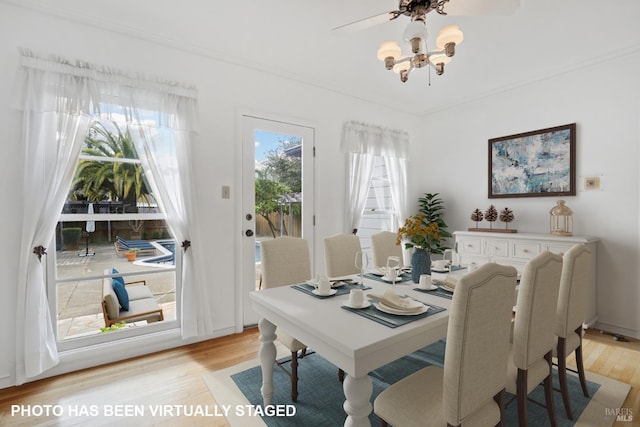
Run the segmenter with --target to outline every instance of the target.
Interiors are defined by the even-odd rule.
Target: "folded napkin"
[[[420,311],[424,306],[421,304],[412,305],[413,300],[410,298],[403,298],[399,296],[392,290],[387,289],[383,295],[372,294],[368,294],[367,296],[380,302],[386,306],[393,309],[403,311],[409,312],[413,312]]]
[[[447,276],[444,280],[438,279],[433,278],[432,281],[443,286],[452,290],[454,290],[457,283],[457,279],[451,276]]]

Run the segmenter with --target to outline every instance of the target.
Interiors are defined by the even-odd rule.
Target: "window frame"
[[[57,277],[57,250],[51,250],[47,251],[45,274],[47,297],[58,352],[83,348],[94,345],[107,343],[144,335],[181,328],[182,253],[178,242],[176,240],[175,261],[174,266],[161,268],[156,271],[149,270],[122,274],[123,278],[141,275],[163,274],[173,270],[175,283],[175,318],[152,323],[141,327],[128,328],[110,332],[76,336],[65,339],[59,336],[58,321],[58,285],[64,283],[104,279],[108,276],[101,273],[70,278],[61,279]],[[114,222],[134,220],[162,220],[167,222],[167,214],[162,212],[142,213],[58,213],[58,222],[110,221]],[[77,160],[90,160],[102,162],[112,162],[134,164],[142,164],[140,159],[108,157],[86,155],[81,152]],[[56,241],[57,237],[54,232],[49,245],[50,248],[56,248]],[[159,196],[151,192],[152,199],[157,200]],[[102,315],[102,310],[97,314]],[[145,171],[147,175],[151,171]],[[172,235],[171,239],[176,239]]]

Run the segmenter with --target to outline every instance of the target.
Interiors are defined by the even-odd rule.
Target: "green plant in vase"
[[[419,212],[424,215],[424,224],[434,224],[437,232],[434,236],[428,238],[425,247],[431,254],[442,254],[446,247],[443,246],[445,239],[453,237],[447,230],[448,227],[442,217],[444,209],[444,202],[438,197],[440,193],[426,193],[418,199],[419,205]]]

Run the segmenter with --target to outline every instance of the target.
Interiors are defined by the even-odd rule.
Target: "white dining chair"
[[[587,388],[582,353],[582,336],[588,291],[589,275],[591,270],[592,252],[583,244],[577,244],[568,250],[564,255],[557,309],[555,332],[557,343],[554,354],[557,360],[559,383],[565,409],[568,418],[572,420],[573,416],[570,404],[567,381],[567,370],[566,359],[571,353],[575,353],[576,370],[570,369],[578,374],[584,396],[588,397],[589,393]]]
[[[360,269],[356,265],[355,261],[357,252],[361,251],[361,246],[359,237],[353,234],[342,233],[324,238],[324,244],[326,271],[328,277],[331,278],[346,276],[360,273]]]
[[[554,332],[556,311],[562,265],[562,256],[548,252],[543,252],[527,262],[523,270],[517,296],[512,343],[509,354],[510,358],[507,373],[507,391],[516,396],[519,422],[520,427],[528,426],[527,406],[528,396],[540,383],[544,384],[545,401],[549,420],[552,426],[556,426],[553,398],[552,371],[552,357],[555,340]]]
[[[398,257],[401,261],[403,258],[402,246],[397,244],[397,234],[389,231],[382,231],[371,235],[371,243],[373,263],[374,268],[386,267],[388,257],[391,256]]]
[[[489,263],[462,277],[457,283],[453,296],[448,324],[444,364],[444,368],[433,366],[426,367],[390,386],[379,394],[374,401],[374,412],[382,421],[383,426],[390,424],[397,427],[456,426],[462,425],[485,426],[501,425],[504,414],[504,395],[508,358],[509,336],[517,272],[514,267]]]
[[[261,289],[266,289],[305,282],[311,278],[311,268],[308,243],[305,239],[283,236],[272,240],[265,240],[261,242],[262,281]],[[291,398],[293,402],[297,402],[298,391],[297,387],[298,377],[298,361],[306,356],[306,345],[296,339],[280,328],[276,328],[277,340],[291,351],[291,373],[284,368],[284,363],[276,361],[277,365],[291,377]]]

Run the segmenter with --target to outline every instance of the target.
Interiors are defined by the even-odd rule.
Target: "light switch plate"
[[[600,177],[598,176],[591,176],[589,177],[585,177],[584,180],[584,189],[587,190],[596,190],[600,189]]]
[[[225,199],[230,199],[230,186],[226,185],[224,185],[223,184],[221,194],[222,192],[222,198]]]

